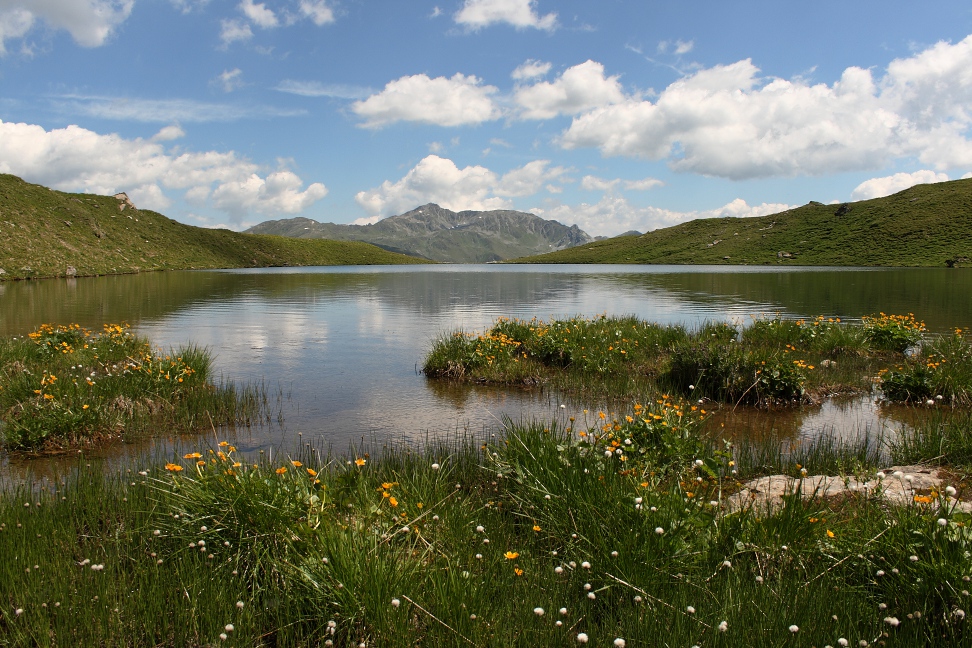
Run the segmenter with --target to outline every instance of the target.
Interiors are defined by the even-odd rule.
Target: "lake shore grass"
[[[505,423],[503,434],[488,439],[460,438],[369,453],[365,447],[338,454],[306,444],[287,452],[244,455],[228,439],[165,457],[143,454],[126,466],[107,468],[80,455],[76,466],[57,479],[0,486],[0,645],[78,646],[657,646],[972,646],[966,619],[972,586],[972,520],[967,503],[972,487],[972,413],[951,397],[916,406],[916,423],[883,440],[842,441],[830,436],[798,446],[763,437],[730,442],[707,430],[710,401],[691,388],[686,395],[629,395],[627,407],[616,412],[589,410],[546,423]],[[208,365],[190,351],[158,355],[122,326],[109,326],[101,333],[51,326],[13,341],[0,357],[27,365],[33,353],[46,368],[56,359],[76,368],[83,352],[97,353],[102,373],[77,382],[65,368],[30,374],[44,385],[19,387],[41,406],[70,397],[51,388],[67,384],[87,398],[108,378],[178,385],[202,381]],[[869,339],[866,323],[765,321],[747,335],[788,358],[794,333],[806,336],[805,346],[832,349],[839,338],[845,359],[878,352],[896,361],[894,372],[939,370],[966,351],[964,332],[931,341],[909,359],[901,351],[924,339],[914,319],[883,317]],[[649,345],[745,344],[731,327],[713,324],[693,333],[643,324],[644,336],[629,335],[615,319],[570,323],[571,331],[611,333],[594,365]],[[883,498],[884,469],[908,464],[936,466],[944,479],[931,489],[915,489],[904,505]],[[769,475],[789,475],[797,486],[772,507],[737,502],[748,480]],[[874,487],[824,499],[800,492],[801,479],[814,474],[872,481]],[[489,349],[514,348],[515,327],[538,328],[537,323],[503,323]],[[108,363],[109,349],[117,347],[138,364]],[[961,383],[962,371],[949,368],[949,383]]]
[[[673,393],[725,403],[762,406],[814,401],[838,394],[869,393],[877,384],[890,402],[920,403],[932,398],[959,406],[972,405],[972,348],[965,329],[946,336],[927,337],[923,323],[910,316],[882,314],[853,323],[821,317],[810,320],[756,319],[743,329],[728,323],[709,323],[692,332],[680,326],[663,326],[629,317],[574,318],[550,321],[501,319],[482,333],[455,332],[436,339],[424,362],[423,371],[428,378],[508,385],[544,385],[589,397],[643,393]]]
[[[27,335],[0,339],[0,443],[9,450],[36,451],[63,449],[152,434],[190,432],[222,425],[246,424],[260,416],[266,405],[265,396],[258,387],[239,387],[230,383],[213,383],[210,352],[191,345],[166,352],[152,348],[148,340],[133,334],[127,325],[107,324],[97,333],[75,324],[63,325],[43,325]]]
[[[176,457],[137,460],[130,468],[107,469],[83,460],[58,482],[10,487],[0,499],[0,644],[47,646],[459,646],[883,646],[972,645],[966,618],[972,577],[970,519],[956,504],[967,495],[968,457],[952,468],[954,480],[901,506],[889,505],[876,489],[827,501],[790,494],[775,511],[727,507],[728,497],[743,481],[769,471],[800,475],[800,469],[833,474],[828,456],[872,479],[883,466],[836,445],[790,453],[766,446],[757,462],[753,453],[699,435],[703,414],[678,400],[662,399],[617,418],[597,413],[594,424],[508,424],[504,437],[484,444],[470,439],[390,450],[374,457],[359,449],[337,458],[304,445],[291,455],[244,457],[227,441]],[[942,460],[921,434],[968,447],[968,415],[948,411],[909,443],[891,447],[892,459]]]

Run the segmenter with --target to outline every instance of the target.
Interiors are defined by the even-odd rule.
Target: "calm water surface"
[[[435,336],[456,330],[479,331],[501,316],[529,318],[632,314],[647,320],[694,327],[706,321],[748,322],[752,316],[838,316],[849,320],[877,312],[914,313],[935,332],[972,324],[972,271],[931,269],[840,269],[649,266],[440,266],[301,268],[151,273],[141,275],[37,281],[0,284],[0,335],[24,334],[43,322],[77,323],[99,329],[102,323],[124,321],[165,349],[191,343],[208,347],[215,353],[217,373],[236,381],[262,381],[279,401],[284,423],[237,432],[247,448],[290,445],[299,432],[305,440],[322,438],[340,450],[359,440],[417,440],[468,430],[476,433],[500,427],[503,418],[544,418],[574,412],[584,404],[566,402],[563,410],[558,395],[544,392],[444,385],[428,381],[417,371]],[[761,425],[788,436],[813,435],[824,429],[875,431],[888,423],[888,416],[870,401],[851,406],[835,403],[798,411],[757,416]],[[0,466],[15,470],[20,461],[0,456]]]

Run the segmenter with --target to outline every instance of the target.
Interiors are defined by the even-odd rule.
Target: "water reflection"
[[[698,325],[705,321],[746,321],[751,315],[780,313],[792,317],[822,314],[852,317],[875,312],[913,312],[939,332],[972,321],[972,271],[939,269],[900,270],[862,269],[695,268],[654,266],[411,266],[280,269],[151,273],[127,276],[34,281],[0,284],[0,335],[22,334],[45,322],[76,322],[95,328],[106,322],[126,321],[164,348],[190,343],[208,347],[215,353],[217,373],[234,380],[262,382],[279,402],[285,424],[248,430],[251,448],[290,444],[299,432],[306,439],[323,439],[339,449],[362,439],[414,439],[499,428],[504,417],[518,420],[562,415],[560,398],[547,392],[448,385],[427,381],[417,371],[434,336],[458,329],[477,332],[500,316],[548,318],[600,314],[629,314],[664,324]],[[879,430],[894,418],[866,399],[858,403],[829,402],[820,407],[764,413],[740,411],[725,420],[727,427],[797,439],[818,434],[820,430]],[[570,403],[576,412],[585,404]]]

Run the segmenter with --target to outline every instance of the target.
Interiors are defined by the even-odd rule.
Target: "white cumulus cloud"
[[[620,183],[620,179],[604,179],[591,175],[587,175],[582,178],[580,185],[583,190],[588,191],[611,191]]]
[[[515,69],[511,74],[511,78],[518,81],[526,80],[544,76],[549,72],[552,67],[552,63],[529,59]]]
[[[233,152],[168,150],[161,142],[182,135],[178,126],[165,127],[153,140],[127,139],[115,134],[104,135],[74,125],[48,131],[38,125],[0,121],[0,172],[15,174],[29,181],[68,191],[108,194],[125,191],[141,206],[164,208],[171,204],[173,194],[180,194],[188,201],[201,205],[209,205],[227,213],[237,222],[250,213],[272,216],[298,213],[326,195],[324,184],[314,183],[303,189],[301,179],[289,170],[278,170],[265,174],[259,166]]]
[[[6,52],[5,40],[24,38],[39,21],[52,28],[68,31],[76,43],[84,47],[97,47],[103,45],[118,25],[128,18],[134,5],[134,0],[0,0],[0,56]]]
[[[425,157],[402,178],[395,182],[385,181],[378,187],[357,193],[355,200],[372,216],[360,222],[373,222],[379,218],[406,212],[430,201],[453,211],[504,209],[512,207],[508,197],[532,195],[546,188],[546,184],[559,178],[568,170],[557,166],[551,167],[549,160],[536,160],[509,171],[502,176],[480,165],[458,168],[452,160],[432,154]]]
[[[918,184],[926,184],[949,181],[949,177],[946,173],[929,170],[921,170],[911,173],[897,173],[890,176],[873,178],[859,184],[851,193],[851,200],[858,201],[887,196],[909,188]]]
[[[575,118],[559,140],[565,148],[597,147],[604,155],[667,159],[673,169],[735,179],[829,173],[880,167],[897,157],[913,157],[938,170],[972,165],[972,35],[957,44],[940,43],[911,57],[892,61],[883,77],[875,79],[871,71],[855,67],[846,68],[838,82],[811,85],[800,79],[764,78],[750,59],[703,69],[670,84],[653,102],[633,97],[589,110]]]
[[[482,123],[499,117],[499,110],[490,96],[498,90],[494,86],[482,85],[481,80],[474,76],[466,76],[458,73],[450,78],[442,77],[431,78],[423,74],[402,77],[388,83],[382,91],[352,105],[352,112],[365,119],[364,127],[377,128],[399,121],[412,121],[444,126],[456,126]]]
[[[557,26],[557,16],[555,12],[540,16],[536,10],[536,0],[465,0],[463,6],[454,16],[455,22],[468,28],[474,30],[500,23],[506,23],[519,29],[526,28],[535,28],[552,32]]]
[[[644,191],[663,186],[664,182],[658,179],[650,177],[638,180],[606,179],[601,178],[591,175],[587,175],[582,178],[580,185],[582,189],[589,191],[612,191],[620,185],[627,190]]]
[[[277,27],[280,23],[276,14],[263,3],[256,3],[251,0],[242,0],[239,5],[240,11],[248,18],[250,22],[260,27],[265,29]]]
[[[239,20],[231,19],[233,20],[222,20],[221,25],[220,40],[224,48],[236,41],[245,41],[253,38],[253,33],[249,24]]]
[[[243,87],[242,72],[241,68],[235,68],[231,70],[225,70],[214,79],[214,84],[221,88],[226,94]]]
[[[283,213],[294,214],[302,212],[327,194],[327,190],[322,183],[314,183],[302,190],[303,181],[291,171],[284,170],[268,174],[265,178],[253,173],[244,179],[221,183],[212,193],[213,204],[218,208],[240,218],[244,215],[255,212],[266,216]]]
[[[584,112],[599,107],[623,102],[626,99],[617,76],[605,77],[604,66],[600,63],[589,60],[578,65],[568,68],[559,78],[552,82],[540,82],[532,85],[520,87],[514,92],[514,101],[522,110],[521,117],[528,119],[549,119],[562,114],[570,115]]]
[[[321,0],[301,0],[300,7],[300,11],[301,15],[310,19],[315,25],[320,26],[335,22],[335,17],[333,11],[326,3]]]
[[[521,167],[511,170],[502,176],[499,181],[493,189],[494,193],[499,196],[510,197],[526,196],[536,194],[547,184],[556,180],[567,173],[568,169],[558,166],[550,167],[550,160],[534,160]]]
[[[179,139],[185,136],[185,132],[179,125],[175,124],[161,128],[151,139],[151,141],[158,142],[170,141]]]

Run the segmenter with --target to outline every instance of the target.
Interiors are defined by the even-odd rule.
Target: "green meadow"
[[[551,253],[513,260],[518,263],[599,263],[834,266],[915,266],[968,267],[972,261],[972,178],[927,185],[917,185],[890,196],[849,203],[827,205],[816,202],[771,215],[749,218],[728,217],[699,219],[635,236],[620,236]]]
[[[246,456],[227,438],[184,437],[191,447],[172,456],[142,455],[129,464],[106,467],[82,456],[57,479],[5,485],[0,502],[0,645],[209,646],[969,646],[972,642],[966,619],[972,573],[968,479],[972,465],[966,332],[931,338],[914,317],[877,316],[858,323],[767,320],[738,331],[711,325],[692,332],[630,320],[500,321],[483,335],[448,335],[430,349],[425,368],[430,380],[538,381],[549,386],[580,382],[577,398],[595,397],[599,380],[627,389],[617,411],[566,412],[556,420],[505,424],[504,434],[487,438],[459,437],[418,446],[352,447],[340,453],[307,444]],[[818,379],[821,359],[857,368],[915,410],[916,424],[886,439],[839,442],[829,437],[795,447],[758,439],[724,440],[706,426],[714,409],[747,399],[745,388],[757,383],[755,405],[783,407],[831,389],[863,390],[874,384],[850,374]],[[27,403],[47,407],[51,374],[26,367],[30,351],[44,367],[71,342],[42,328],[37,335],[6,342],[26,357],[4,356],[4,391],[17,365],[41,394],[22,388]],[[793,488],[770,506],[738,499],[747,481],[767,474],[792,477]],[[811,475],[833,475],[870,484],[828,499],[802,488]],[[934,487],[908,487],[919,464],[939,474]],[[104,352],[105,337],[130,337],[123,328],[87,334]],[[244,390],[226,396],[224,413],[241,412]],[[892,502],[884,494],[905,483],[907,502]],[[159,394],[159,369],[140,387]],[[158,420],[163,428],[184,417],[171,413]],[[76,431],[63,437],[66,446],[86,436]],[[54,386],[74,381],[61,369]],[[167,395],[175,411],[185,400]]]
[[[277,236],[244,234],[224,229],[211,229],[184,225],[152,210],[138,209],[115,197],[67,193],[28,183],[15,176],[0,173],[0,240],[0,280],[135,273],[162,270],[221,268],[395,264],[427,263],[426,260],[386,251],[373,245],[350,241],[304,240]]]

